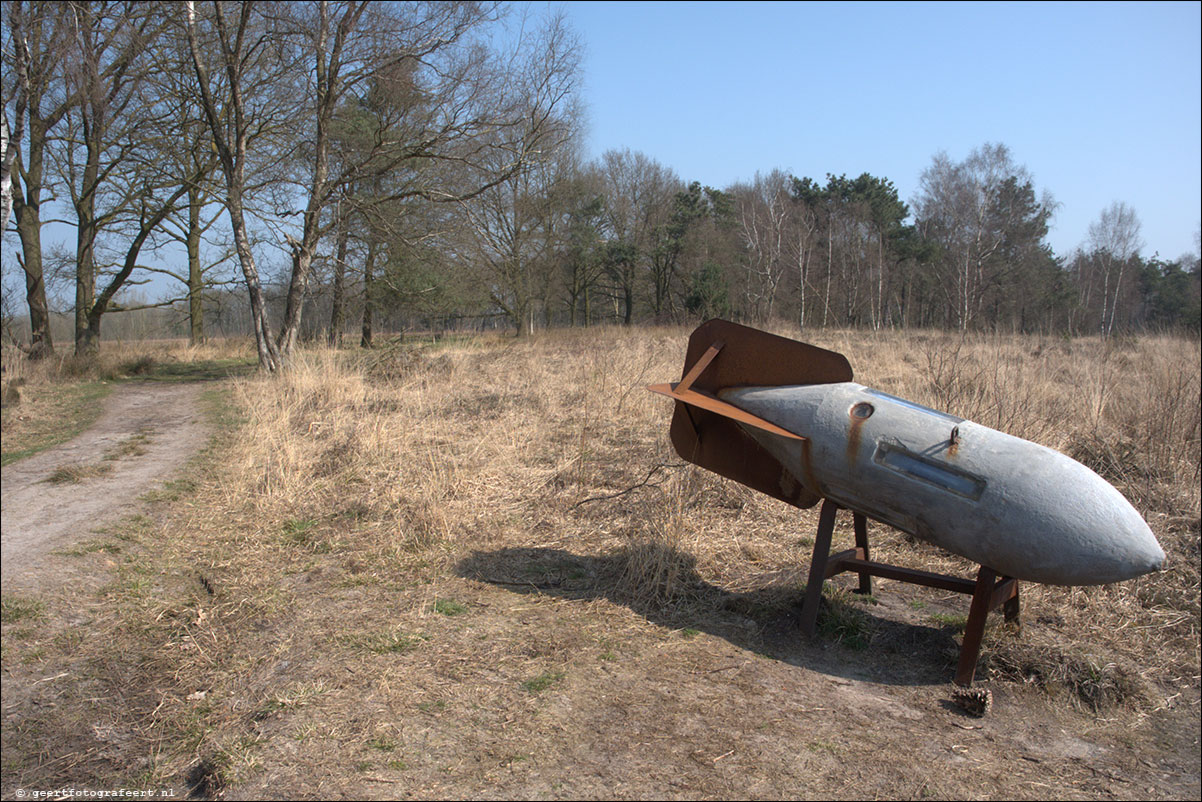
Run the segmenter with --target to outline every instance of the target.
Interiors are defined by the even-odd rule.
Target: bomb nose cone
[[[1103,584],[1122,581],[1164,569],[1166,556],[1150,527],[1139,513],[1120,492],[1091,470],[1061,455],[1054,465],[1056,472],[1073,492],[1072,496],[1062,495],[1058,501],[1058,515],[1048,515],[1045,507],[1045,522],[1049,532],[1059,530],[1061,534],[1061,576],[1053,584]],[[1042,476],[1040,485],[1050,485],[1051,476]]]
[[[1113,541],[1116,549],[1110,554],[1109,581],[1121,581],[1139,576],[1164,570],[1167,558],[1151,530],[1141,519],[1140,526],[1128,528],[1124,536],[1117,534]],[[1100,567],[1099,576],[1105,570]],[[1096,558],[1101,560],[1101,554]]]
[[[1147,532],[1146,536],[1142,541],[1143,547],[1142,554],[1144,570],[1139,572],[1142,574],[1164,571],[1168,562],[1167,557],[1151,530],[1145,525]]]

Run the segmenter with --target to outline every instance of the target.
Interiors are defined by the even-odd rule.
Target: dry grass
[[[183,342],[155,341],[127,343],[105,342],[96,356],[76,358],[67,349],[46,360],[31,363],[21,351],[7,343],[0,351],[4,379],[2,420],[3,436],[2,463],[7,464],[69,440],[94,423],[103,411],[103,400],[111,391],[114,383],[129,380],[190,381],[222,378],[228,374],[246,373],[254,362],[253,344],[244,340],[220,340],[192,348]]]
[[[21,350],[9,343],[4,344],[0,350],[5,384],[16,382],[31,386],[86,381],[110,381],[128,377],[153,376],[158,368],[168,365],[214,365],[222,363],[239,364],[254,356],[253,342],[242,338],[214,339],[197,346],[190,346],[183,340],[102,341],[99,354],[78,357],[73,354],[70,344],[61,344],[53,357],[35,362],[29,360]]]
[[[54,484],[76,484],[91,478],[105,475],[112,470],[112,466],[104,463],[80,463],[57,467],[44,481]]]
[[[168,785],[185,776],[244,795],[583,796],[799,796],[963,796],[988,783],[1018,798],[1112,787],[1065,762],[1038,767],[987,762],[957,780],[946,775],[941,757],[906,752],[887,728],[862,728],[854,705],[835,713],[806,697],[831,675],[875,678],[890,689],[944,682],[955,654],[954,627],[931,628],[929,621],[964,612],[967,603],[881,582],[878,606],[833,589],[824,644],[800,644],[790,628],[817,514],[800,512],[680,462],[666,440],[670,406],[642,386],[678,376],[687,330],[557,332],[528,341],[493,339],[357,353],[308,351],[283,376],[235,381],[232,400],[242,419],[153,531],[138,533],[93,607],[96,632],[121,644],[121,660],[88,643],[71,645],[65,660],[89,678],[63,697],[51,723],[108,717],[129,740],[119,759],[140,755],[143,782]],[[1069,589],[1023,585],[1024,635],[990,629],[980,675],[1018,694],[1029,686],[1066,693],[1065,702],[1041,712],[1026,702],[1018,720],[1105,713],[1122,734],[1184,693],[1197,699],[1199,664],[1199,344],[1151,337],[1119,342],[823,331],[814,343],[847,353],[862,382],[1067,451],[1109,478],[1142,510],[1171,558],[1168,572],[1113,586]],[[964,561],[875,526],[870,533],[877,558],[929,570],[971,573]],[[125,775],[81,737],[56,742],[98,781]],[[6,760],[55,741],[28,721],[5,734]],[[48,783],[71,772],[23,759],[5,774]],[[39,665],[56,653],[44,640],[4,659]],[[916,691],[883,704],[897,715],[934,699]],[[121,702],[90,711],[81,700],[121,687]],[[879,775],[845,771],[858,756],[873,762]],[[850,540],[849,522],[840,521],[835,548]],[[1029,773],[1054,790],[1017,785]]]

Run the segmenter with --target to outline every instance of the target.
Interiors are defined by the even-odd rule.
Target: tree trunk
[[[828,317],[830,309],[830,300],[833,269],[833,223],[828,219],[828,236],[827,271],[824,298],[824,305],[822,323],[822,327],[826,328],[828,324]]]
[[[98,141],[100,133],[97,121],[89,122],[88,114],[84,112],[82,121],[86,155],[79,195],[74,203],[77,219],[75,310],[75,355],[94,354],[99,350],[99,321],[94,329],[89,322],[89,315],[95,300],[96,274],[94,249],[98,226],[95,214],[95,193],[98,181],[100,150]]]
[[[199,190],[193,187],[188,190],[189,207],[188,226],[186,238],[186,246],[188,261],[188,291],[190,334],[190,344],[194,346],[205,342],[203,312],[203,276],[200,258],[200,243],[201,235],[200,218],[201,206]]]
[[[330,141],[328,128],[341,94],[340,73],[342,48],[350,31],[354,29],[366,4],[350,4],[336,23],[332,42],[330,38],[330,9],[325,2],[319,5],[319,24],[316,41],[315,68],[317,108],[313,144],[313,169],[303,222],[302,240],[293,243],[294,259],[280,335],[279,347],[282,354],[289,355],[297,341],[302,320],[304,302],[315,254],[321,235],[321,218],[329,193],[329,161]]]
[[[310,226],[307,222],[303,239],[299,242],[293,241],[293,266],[287,294],[285,312],[279,336],[278,347],[281,354],[287,355],[291,353],[297,342],[302,321],[303,307],[317,241],[316,223],[312,224],[314,229],[310,233]]]
[[[364,303],[361,332],[361,347],[367,349],[372,348],[373,329],[373,306],[372,291],[374,264],[377,246],[374,241],[369,241],[368,250],[364,266]]]
[[[196,23],[194,3],[186,2],[188,43],[201,94],[205,113],[226,181],[226,209],[230,216],[236,247],[249,296],[260,369],[273,372],[282,366],[266,312],[260,279],[249,242],[243,208],[243,193],[246,186],[245,173],[246,146],[250,128],[245,118],[245,104],[242,93],[240,66],[243,52],[224,51],[226,72],[230,96],[228,116],[234,124],[227,127],[227,114],[219,114],[209,87],[209,76],[200,56],[195,27]],[[237,43],[242,44],[241,32],[245,30],[251,7],[245,4],[241,9]],[[220,4],[214,7],[220,15]]]
[[[235,238],[235,244],[248,292],[252,314],[252,323],[255,334],[260,368],[274,373],[282,365],[268,319],[259,276],[249,241],[242,206],[240,192],[234,187],[229,187],[230,200],[227,206]]]
[[[348,248],[349,230],[344,221],[338,236],[335,264],[335,268],[331,307],[331,315],[329,333],[329,344],[333,347],[341,347],[343,334],[344,318],[346,257]]]
[[[7,107],[0,109],[0,163],[0,208],[0,231],[7,229],[13,203],[14,187],[10,178],[18,147],[23,136],[24,117],[26,104],[24,90],[19,86],[24,82],[18,79],[18,95],[16,106],[15,130],[10,133],[7,112]],[[23,72],[18,67],[18,73]]]
[[[14,204],[22,246],[26,287],[26,295],[29,312],[31,330],[30,359],[37,360],[53,356],[54,350],[50,325],[50,315],[46,298],[40,242],[40,223],[36,214],[18,200]]]
[[[93,332],[88,321],[88,314],[95,300],[95,268],[94,255],[95,219],[91,209],[80,207],[78,213],[75,295],[75,355],[80,355],[98,352],[99,345],[98,332]]]
[[[13,209],[21,244],[31,331],[29,357],[35,361],[54,355],[54,349],[50,326],[50,315],[46,298],[40,232],[40,208],[45,132],[39,121],[35,120],[30,123],[28,166],[23,184],[24,196],[20,190],[13,193]]]

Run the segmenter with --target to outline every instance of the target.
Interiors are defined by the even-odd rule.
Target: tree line
[[[192,340],[204,339],[205,300],[226,297],[236,281],[264,369],[284,365],[302,337],[324,336],[336,344],[353,328],[367,346],[380,320],[442,326],[448,321],[503,321],[520,336],[547,325],[670,322],[720,315],[755,323],[784,318],[811,326],[929,327],[1110,334],[1149,327],[1200,331],[1198,255],[1171,261],[1144,257],[1139,219],[1123,202],[1102,210],[1079,250],[1058,256],[1046,242],[1056,204],[1003,144],[984,144],[961,161],[937,153],[908,204],[887,177],[797,177],[775,169],[721,190],[687,180],[647,155],[621,148],[588,163],[581,157],[580,44],[560,17],[524,18],[497,4],[469,2],[22,2],[3,4],[3,224],[15,229],[34,358],[54,352],[46,281],[65,281],[74,287],[74,349],[85,354],[98,348],[103,315],[138,305],[124,301],[157,272],[178,283],[179,292],[154,304],[174,305],[186,315]],[[76,234],[72,252],[45,251],[42,230],[61,209]],[[177,267],[154,254],[182,253]]]

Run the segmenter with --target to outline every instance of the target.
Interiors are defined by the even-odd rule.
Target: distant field
[[[1112,340],[822,330],[801,338],[848,355],[858,381],[1060,449],[1108,478],[1142,511],[1169,556],[1168,571],[1113,586],[1065,589],[1024,584],[1021,634],[991,623],[977,676],[995,695],[995,709],[983,719],[967,718],[949,699],[966,598],[881,580],[871,600],[852,597],[853,575],[831,581],[820,637],[809,643],[795,629],[818,510],[801,512],[683,463],[667,443],[671,404],[643,386],[679,377],[688,329],[602,329],[549,332],[529,340],[494,337],[393,345],[370,352],[315,350],[302,354],[283,376],[225,379],[224,428],[207,454],[157,499],[153,512],[103,536],[110,546],[62,558],[91,582],[4,593],[4,788],[170,787],[238,798],[902,798],[1197,798],[1199,790],[1199,552],[1202,355],[1197,341],[1151,337]],[[869,525],[876,559],[971,576],[973,565],[885,528]],[[851,543],[850,522],[841,518],[835,548]]]

